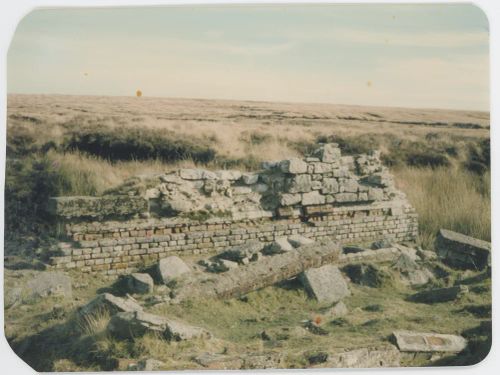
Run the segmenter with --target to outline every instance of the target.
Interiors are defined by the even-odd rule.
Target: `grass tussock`
[[[479,175],[459,168],[403,168],[395,171],[396,180],[399,188],[405,192],[419,215],[419,228],[421,243],[428,248],[432,248],[437,231],[441,228],[449,229],[488,241],[490,241],[491,235],[490,219],[491,214],[490,189],[490,174]]]

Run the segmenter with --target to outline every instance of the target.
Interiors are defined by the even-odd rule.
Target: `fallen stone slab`
[[[140,337],[147,333],[147,332],[163,334],[165,332],[167,325],[167,320],[162,317],[141,311],[133,311],[129,312],[121,312],[112,316],[107,327],[108,332],[115,337],[121,339]]]
[[[219,258],[242,263],[240,262],[246,258],[251,258],[255,254],[261,251],[264,247],[266,243],[256,240],[252,240],[241,245],[233,247],[225,251],[218,256]]]
[[[177,256],[170,256],[160,260],[158,264],[158,273],[164,285],[169,283],[178,277],[184,274],[191,272],[191,270],[187,264],[183,260]]]
[[[202,328],[190,325],[186,323],[175,320],[168,319],[160,316],[140,311],[135,311],[131,312],[123,312],[115,314],[111,319],[107,328],[110,333],[115,337],[123,339],[133,338],[142,336],[147,333],[157,333],[163,335],[167,339],[177,341],[211,337],[210,333]]]
[[[79,309],[79,313],[82,315],[95,314],[101,313],[106,311],[112,314],[121,312],[125,312],[142,311],[142,306],[137,303],[134,299],[129,296],[125,298],[118,297],[113,295],[109,293],[104,293],[97,296],[87,304]]]
[[[376,348],[364,348],[349,350],[341,352],[328,353],[328,358],[321,367],[336,368],[376,368],[399,367],[400,365],[401,355],[398,349],[391,345],[386,347]]]
[[[280,254],[291,251],[294,249],[291,244],[288,240],[287,237],[279,237],[281,238],[276,238],[272,243],[266,246],[263,250],[263,254],[268,255]]]
[[[444,262],[453,267],[462,268],[482,270],[491,264],[491,243],[448,230],[444,229],[440,229],[436,239],[435,246],[439,256]]]
[[[287,238],[289,243],[295,248],[306,245],[310,245],[314,243],[315,241],[309,238],[299,235],[292,235]]]
[[[468,293],[469,291],[468,287],[464,285],[458,285],[456,286],[427,290],[419,292],[413,295],[408,298],[410,301],[424,303],[436,303],[452,301]]]
[[[309,295],[322,303],[335,303],[350,295],[349,289],[338,267],[328,264],[317,268],[312,268],[303,272],[299,277]]]
[[[405,352],[461,352],[467,345],[467,340],[461,336],[446,334],[411,332],[411,331],[401,330],[399,331],[394,331],[393,336],[400,351]]]
[[[191,298],[226,298],[237,297],[250,292],[296,276],[307,269],[317,267],[334,262],[338,259],[341,249],[337,243],[331,242],[326,244],[318,243],[301,247],[300,251],[293,251],[268,257],[264,261],[252,262],[245,266],[219,274],[212,274],[204,273],[194,274],[182,280],[175,291],[174,303]]]
[[[26,299],[30,299],[45,298],[51,296],[56,296],[68,298],[72,297],[72,281],[70,277],[60,272],[50,272],[46,271],[40,273],[26,283],[23,293],[27,295]]]
[[[127,276],[127,287],[131,293],[145,294],[153,292],[154,284],[153,278],[149,274],[145,273],[133,273]]]

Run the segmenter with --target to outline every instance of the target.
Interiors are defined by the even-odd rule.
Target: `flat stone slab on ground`
[[[79,312],[82,315],[93,314],[98,313],[103,311],[107,311],[111,314],[120,312],[124,312],[141,311],[143,308],[132,298],[128,297],[124,298],[115,296],[109,293],[104,293],[97,296],[87,304],[80,309]]]
[[[309,295],[322,303],[333,303],[339,301],[345,297],[350,295],[349,289],[338,267],[328,264],[318,268],[312,268],[305,271],[300,275],[300,279]]]
[[[163,334],[167,339],[177,341],[201,338],[210,338],[211,336],[209,332],[202,328],[190,325],[181,321],[169,319],[164,317],[140,311],[134,311],[132,312],[123,312],[115,314],[111,319],[108,325],[107,329],[113,336],[124,339],[138,337],[142,336],[148,332]]]
[[[438,254],[443,260],[451,266],[457,267],[482,270],[491,264],[491,243],[445,229],[440,229],[435,244]]]
[[[432,289],[419,292],[409,297],[409,301],[424,303],[435,303],[446,302],[454,300],[469,292],[468,286],[462,285],[458,285],[456,286],[442,288]]]
[[[466,348],[467,340],[460,336],[447,334],[425,333],[401,330],[402,331],[394,331],[393,334],[397,345],[400,351],[407,352],[459,352]]]

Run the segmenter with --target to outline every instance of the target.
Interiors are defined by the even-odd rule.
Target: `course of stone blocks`
[[[300,235],[315,240],[328,238],[341,243],[370,241],[384,239],[400,242],[414,240],[417,234],[417,215],[402,193],[395,188],[392,177],[381,163],[377,151],[369,155],[342,156],[337,144],[324,144],[308,157],[263,163],[263,170],[256,172],[244,172],[229,170],[213,171],[198,169],[182,169],[171,173],[134,177],[100,197],[52,197],[48,205],[56,219],[63,237],[51,262],[59,268],[77,268],[85,272],[104,272],[108,274],[131,273],[139,264],[155,261],[174,254],[220,253],[230,247],[240,245],[252,240],[268,243],[282,236]]]

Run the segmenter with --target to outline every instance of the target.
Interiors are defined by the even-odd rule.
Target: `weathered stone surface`
[[[283,206],[290,206],[298,204],[302,201],[302,194],[295,194],[283,193],[282,195],[281,193],[280,204]]]
[[[337,179],[333,178],[324,178],[322,182],[322,191],[321,189],[322,194],[334,194],[339,192],[339,185]]]
[[[312,183],[311,176],[307,174],[301,174],[287,179],[286,184],[286,188],[287,192],[292,193],[296,193],[307,192],[311,191],[312,187]]]
[[[467,340],[460,336],[455,335],[431,333],[424,333],[401,330],[393,332],[396,343],[400,351],[405,352],[459,352],[466,348]]]
[[[148,201],[142,197],[137,196],[117,195],[107,195],[100,197],[79,196],[71,197],[54,197],[49,199],[48,210],[54,215],[68,219],[77,218],[95,218],[120,217],[125,217],[130,216],[144,212],[148,210]]]
[[[454,267],[482,270],[491,264],[491,243],[484,241],[445,229],[440,229],[435,244],[438,254],[445,262]]]
[[[268,257],[263,262],[251,262],[246,267],[242,267],[209,277],[205,274],[198,275],[194,274],[181,285],[175,298],[176,301],[200,297],[209,298],[228,298],[240,296],[254,290],[271,285],[283,280],[291,278],[312,267],[317,267],[337,261],[341,251],[339,244],[333,242],[326,244],[314,244],[301,247],[299,251],[292,251]]]
[[[236,246],[229,249],[220,254],[219,258],[242,263],[240,262],[245,258],[251,258],[255,254],[261,251],[264,247],[266,243],[256,240],[252,240],[240,245]]]
[[[343,193],[343,192],[348,193],[356,193],[358,190],[358,184],[356,180],[351,178],[350,179],[346,179],[340,182],[339,191]]]
[[[314,156],[318,157],[323,162],[329,163],[337,161],[339,161],[341,156],[341,152],[339,148],[338,149],[338,144],[332,143],[322,145],[318,150],[315,151]]]
[[[310,245],[314,243],[315,241],[309,238],[305,237],[301,235],[292,235],[287,238],[289,243],[295,248],[297,248],[301,246]]]
[[[326,199],[324,195],[322,195],[317,191],[310,191],[312,192],[302,194],[302,205],[306,206],[309,205],[315,205],[324,204]]]
[[[322,367],[335,368],[377,368],[381,367],[385,368],[390,367],[399,367],[400,365],[401,355],[397,348],[391,345],[386,347],[376,348],[365,348],[350,350],[344,352],[328,353],[328,358]]]
[[[422,267],[413,259],[407,254],[403,253],[396,261],[391,267],[400,273],[403,281],[404,282],[409,285],[421,285],[425,284],[431,280],[435,276],[426,268]]]
[[[468,287],[464,285],[459,285],[451,287],[434,289],[422,291],[415,294],[409,297],[409,301],[424,303],[435,303],[446,302],[454,300],[468,293],[469,291]]]
[[[361,285],[372,287],[374,288],[381,287],[391,282],[391,278],[389,274],[381,270],[374,265],[370,264],[352,264],[344,267],[343,270],[348,276],[352,282]]]
[[[293,250],[292,244],[288,241],[287,237],[280,237],[275,239],[272,243],[268,245],[264,248],[263,253],[267,255],[279,254],[291,251]]]
[[[307,163],[302,160],[303,159],[295,158],[291,158],[293,159],[289,159],[281,161],[279,165],[282,172],[286,173],[295,174],[299,174],[306,173],[307,171]]]
[[[45,298],[51,296],[56,296],[70,298],[72,295],[72,282],[70,277],[60,272],[52,272],[46,271],[40,273],[26,283],[25,290],[27,296],[24,298],[30,299]]]
[[[215,172],[215,173],[219,179],[224,180],[235,181],[241,178],[242,175],[240,171],[234,170],[219,170]]]
[[[205,170],[199,169],[180,169],[179,174],[182,179],[189,180],[199,180],[203,179],[204,171]]]
[[[107,329],[110,334],[117,338],[124,339],[140,337],[149,332],[162,334],[165,332],[167,325],[167,320],[163,317],[141,311],[132,311],[128,312],[120,312],[112,316],[108,324]]]
[[[310,296],[322,303],[332,303],[337,302],[351,294],[346,283],[341,273],[337,267],[332,265],[325,265],[321,267],[309,269],[299,276],[306,290]]]
[[[152,292],[154,287],[154,283],[153,279],[149,274],[145,273],[133,273],[127,277],[127,286],[131,293],[135,293],[144,294]]]
[[[388,248],[392,247],[392,242],[386,239],[382,239],[372,243],[371,248],[374,250],[382,249],[384,248]]]
[[[244,172],[246,173],[242,173],[241,180],[247,185],[252,185],[257,183],[259,178],[259,174],[258,173]]]
[[[274,352],[270,352],[268,353],[256,353],[248,354],[243,356],[243,360],[242,369],[267,369],[280,368],[282,361],[282,354]]]
[[[130,297],[123,298],[115,296],[109,293],[104,293],[97,296],[86,305],[79,309],[79,313],[82,315],[101,313],[99,312],[107,311],[111,314],[121,312],[125,312],[142,311],[143,308],[136,301]]]
[[[115,314],[111,319],[107,328],[110,333],[115,337],[123,339],[139,337],[149,332],[162,334],[168,339],[178,341],[199,338],[211,338],[210,333],[202,328],[194,326],[175,320],[168,319],[160,316],[140,311],[135,311],[131,312],[123,312]]]
[[[192,272],[187,264],[180,258],[176,256],[170,256],[160,260],[158,264],[158,273],[163,283],[167,284],[178,277],[186,273]]]
[[[343,203],[356,202],[358,199],[358,195],[355,193],[339,193],[334,195],[336,202]]]
[[[180,341],[194,339],[209,339],[212,337],[211,333],[204,329],[200,327],[194,326],[188,324],[177,320],[167,319],[167,325],[165,333],[166,337],[171,340]]]
[[[368,192],[368,200],[375,201],[379,201],[383,200],[384,196],[384,192],[383,189],[379,188],[369,187]]]

